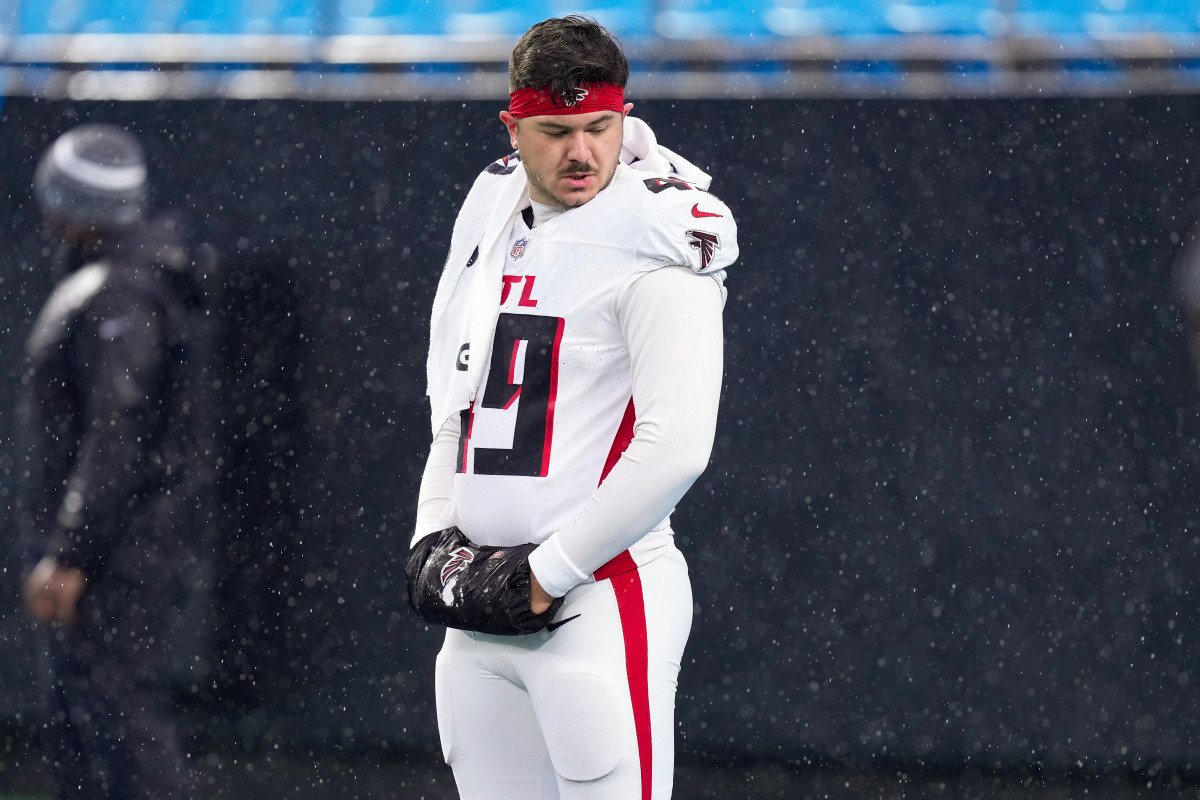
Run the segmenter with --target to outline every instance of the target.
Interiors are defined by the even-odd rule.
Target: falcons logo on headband
[[[690,230],[685,232],[691,246],[699,251],[701,261],[700,272],[706,271],[709,266],[716,250],[720,249],[719,237],[715,234],[708,232],[696,230]]]
[[[564,98],[564,104],[572,108],[585,100],[589,93],[587,89],[580,88],[576,88],[572,97]]]

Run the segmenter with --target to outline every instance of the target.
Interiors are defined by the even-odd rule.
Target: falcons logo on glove
[[[709,266],[715,253],[720,247],[719,237],[715,234],[709,232],[697,230],[689,230],[685,232],[691,246],[699,251],[701,260],[700,272],[706,271]]]
[[[411,550],[405,566],[408,603],[421,619],[432,624],[498,635],[516,635],[532,633],[544,630],[564,601],[556,597],[549,610],[541,614],[533,614],[530,603],[531,575],[528,558],[537,545],[527,544],[506,547],[480,546],[468,539],[457,527],[426,535]]]
[[[466,569],[474,559],[474,552],[464,547],[456,550],[441,569],[441,578],[442,588],[441,595],[444,602],[448,605],[453,605],[453,589],[456,582],[456,575]]]

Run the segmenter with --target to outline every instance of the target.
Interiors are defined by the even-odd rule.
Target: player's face
[[[609,184],[617,167],[622,141],[623,119],[633,105],[626,104],[623,112],[599,111],[586,114],[545,115],[516,119],[507,112],[500,113],[508,129],[513,146],[518,149],[526,172],[530,195],[533,200],[549,205],[571,208],[583,205]]]

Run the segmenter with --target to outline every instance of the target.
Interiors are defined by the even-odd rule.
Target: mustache
[[[571,162],[568,167],[560,171],[559,175],[564,176],[574,174],[595,174],[597,171],[595,167],[585,162]]]

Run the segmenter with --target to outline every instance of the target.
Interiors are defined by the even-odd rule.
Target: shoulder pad
[[[486,174],[497,175],[508,175],[512,173],[520,161],[520,156],[518,150],[488,165],[485,171]]]
[[[714,195],[682,179],[671,177],[650,177],[640,181],[647,191],[654,196],[645,203],[649,217],[637,248],[639,254],[669,264],[686,266],[699,273],[717,272],[731,265],[738,257],[737,228],[731,211],[727,205]]]

